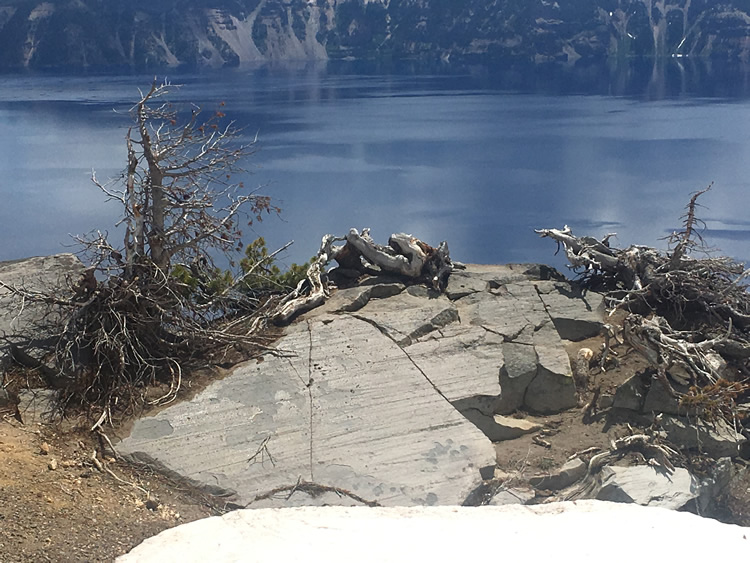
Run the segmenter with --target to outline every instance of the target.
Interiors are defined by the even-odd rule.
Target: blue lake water
[[[750,260],[750,98],[746,74],[659,83],[631,80],[624,86],[611,76],[588,81],[569,76],[523,78],[517,73],[494,74],[486,69],[439,73],[363,73],[328,65],[274,70],[262,69],[176,76],[172,82],[184,84],[172,99],[194,102],[211,110],[224,100],[226,113],[238,121],[249,139],[258,134],[260,149],[245,165],[252,172],[244,182],[273,197],[283,210],[280,217],[271,216],[246,232],[246,243],[261,234],[272,249],[295,239],[283,262],[303,261],[315,253],[323,233],[343,234],[351,227],[370,227],[374,238],[384,243],[390,233],[404,231],[434,244],[446,239],[456,260],[485,263],[540,261],[562,266],[563,258],[554,258],[555,244],[534,235],[534,228],[571,226],[576,233],[598,236],[617,231],[616,245],[643,244],[665,247],[660,239],[677,227],[690,193],[714,182],[713,190],[701,198],[708,242],[740,260]],[[33,74],[0,76],[0,260],[71,250],[69,235],[98,229],[113,232],[119,209],[89,183],[92,167],[100,179],[116,175],[124,165],[128,107],[153,76],[58,76]]]

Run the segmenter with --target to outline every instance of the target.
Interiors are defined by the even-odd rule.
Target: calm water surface
[[[535,237],[533,228],[571,226],[575,233],[597,235],[618,232],[617,245],[642,244],[665,246],[659,239],[675,229],[690,193],[714,181],[714,189],[702,198],[709,242],[742,261],[750,259],[750,100],[744,87],[717,89],[635,87],[614,96],[611,84],[569,84],[499,80],[486,71],[451,74],[350,74],[330,67],[289,70],[254,70],[178,76],[173,81],[184,85],[174,96],[212,109],[221,101],[251,139],[258,132],[261,149],[246,165],[252,173],[245,182],[274,197],[283,209],[281,218],[271,217],[246,232],[247,242],[262,234],[273,249],[295,239],[283,261],[303,261],[315,253],[323,233],[343,234],[351,227],[371,227],[374,238],[384,243],[391,232],[407,231],[431,243],[448,240],[453,258],[467,262],[542,261],[562,266],[562,258],[553,258],[555,243]],[[93,167],[100,179],[117,175],[125,162],[124,136],[129,123],[127,108],[152,76],[85,76],[13,75],[0,78],[0,261],[69,250],[69,235],[99,229],[116,233],[117,205],[107,202],[89,180]]]

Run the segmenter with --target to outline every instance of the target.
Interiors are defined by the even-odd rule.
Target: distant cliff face
[[[750,62],[750,0],[472,0],[130,0],[124,3],[107,0],[0,0],[0,67],[82,67],[119,64],[140,68],[187,65],[217,67],[278,60],[316,60],[330,58],[420,57],[432,60],[503,59],[541,62],[640,56],[700,56]]]

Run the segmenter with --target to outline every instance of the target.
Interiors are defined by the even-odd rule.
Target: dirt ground
[[[25,427],[7,414],[0,423],[0,562],[55,561],[109,561],[128,551],[146,538],[175,525],[221,513],[220,502],[144,468],[138,468],[102,455],[99,446],[89,433],[72,428],[63,431],[37,424]],[[91,458],[95,448],[98,455],[97,460],[106,470],[100,471]]]
[[[628,435],[627,422],[634,423],[633,418],[619,419],[604,409],[585,422],[581,409],[576,408],[555,415],[537,416],[530,413],[518,412],[512,416],[541,424],[543,428],[540,432],[532,433],[513,440],[496,443],[498,466],[504,472],[526,478],[548,472],[560,467],[573,455],[593,447],[607,449],[613,439]],[[637,372],[647,368],[645,360],[633,351],[627,351],[625,346],[615,346],[611,358],[615,361],[609,362],[605,371],[592,367],[590,388],[600,387],[602,396],[613,396],[617,387]],[[568,344],[567,351],[573,364],[580,348],[587,348],[598,353],[601,349],[602,341],[599,337]]]
[[[67,421],[64,425],[22,424],[10,412],[0,413],[0,563],[42,561],[109,561],[125,553],[145,539],[170,527],[227,511],[222,501],[146,468],[134,466],[113,458],[107,444],[89,431],[91,422]],[[543,418],[520,412],[516,416],[542,423],[544,430],[496,445],[498,468],[519,480],[550,471],[563,465],[571,455],[593,447],[606,449],[612,439],[628,434],[627,423],[634,420],[619,420],[604,411],[584,423],[580,408]],[[724,520],[750,526],[750,476],[737,464],[738,474],[726,499]],[[617,347],[618,365],[611,365],[606,372],[596,374],[595,385],[601,386],[602,394],[613,394],[617,386],[646,365],[635,352],[626,353],[625,347]],[[568,352],[573,358],[582,346],[598,351],[602,345],[599,339],[569,344]],[[205,374],[193,390],[207,382]],[[96,462],[91,458],[96,449]]]

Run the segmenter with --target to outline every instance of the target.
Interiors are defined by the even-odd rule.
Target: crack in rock
[[[421,374],[425,379],[440,396],[453,407],[455,408],[451,402],[426,373],[411,356],[400,342],[396,340],[382,327],[374,320],[352,314],[351,316],[361,321],[366,322],[376,328],[385,336],[396,344],[411,363]]]

